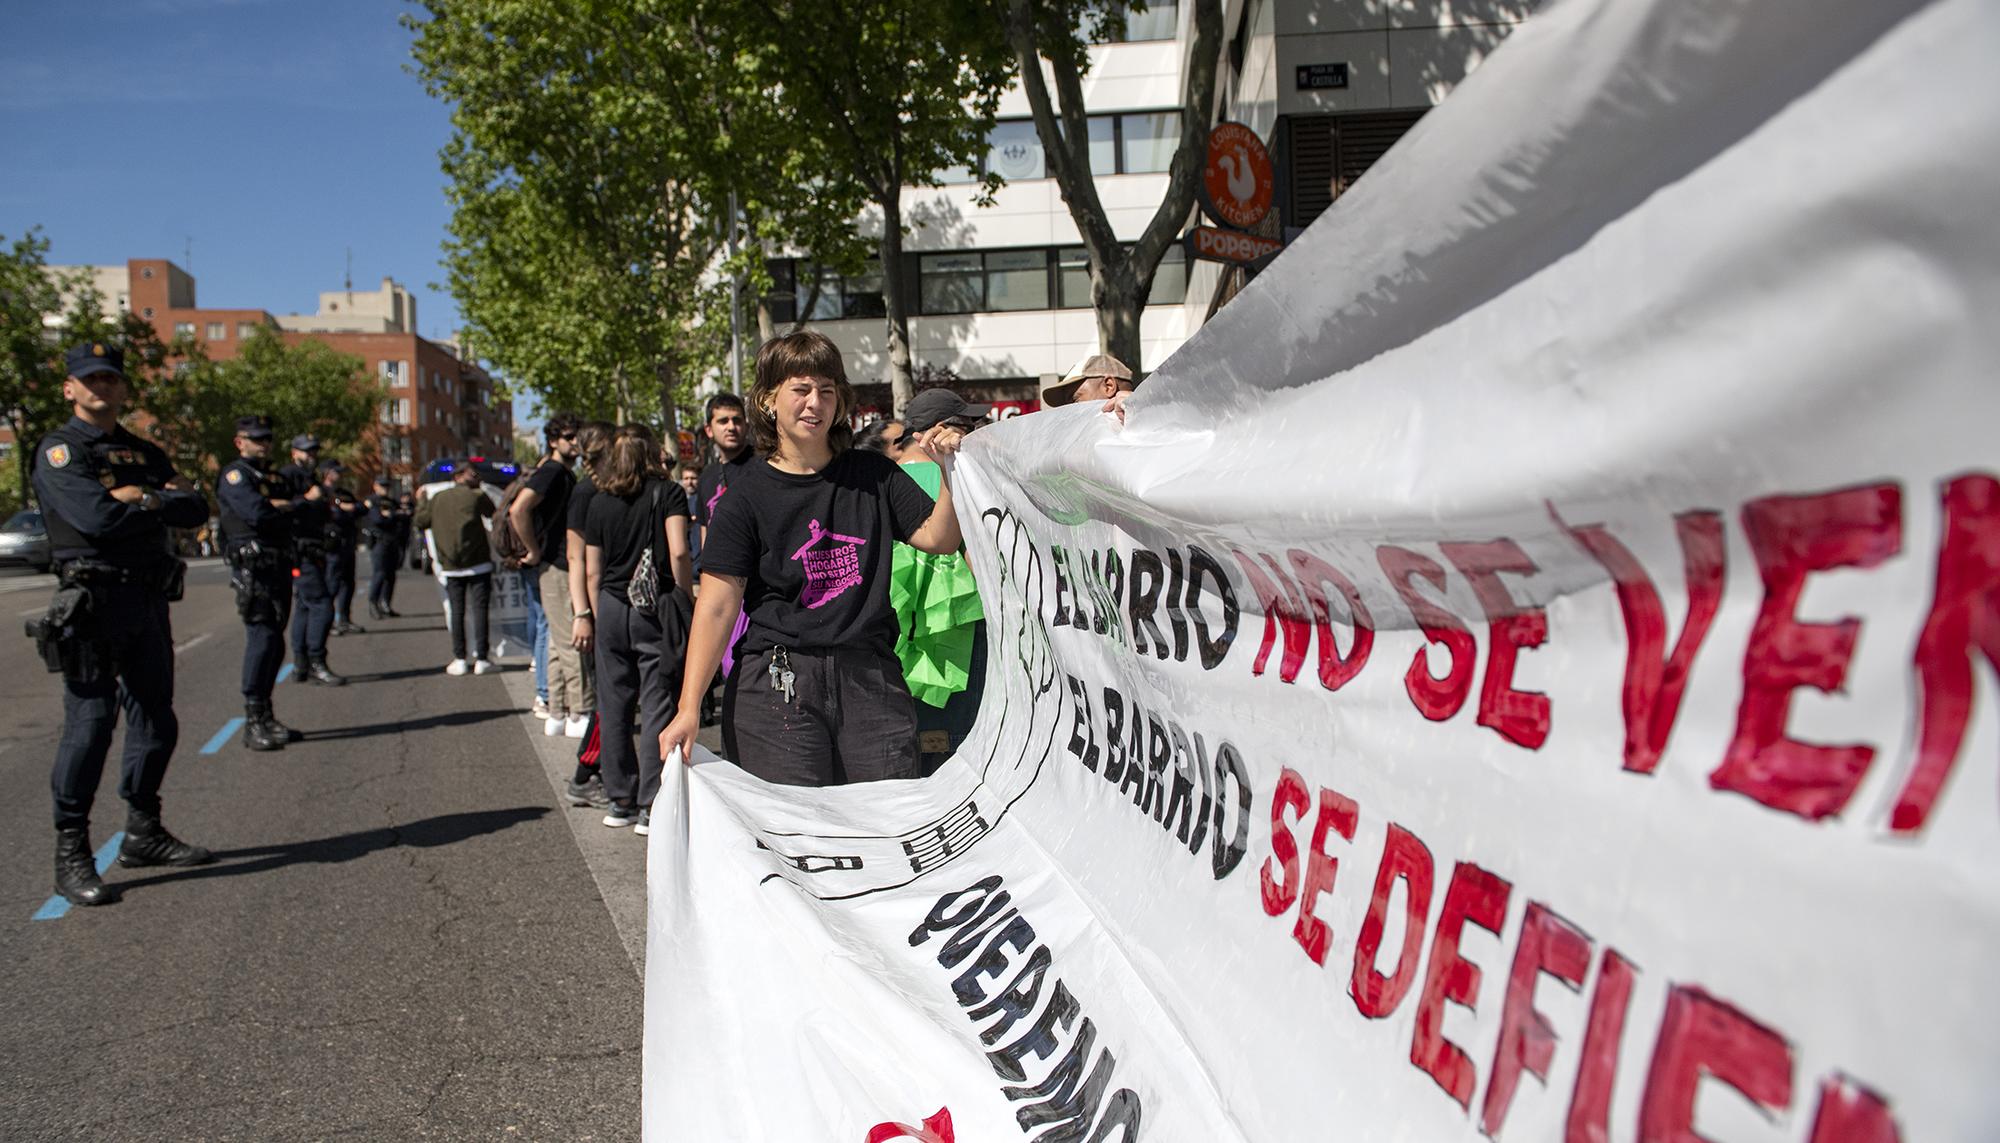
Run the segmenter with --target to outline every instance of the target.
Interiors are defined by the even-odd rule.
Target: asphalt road
[[[238,686],[243,640],[222,566],[201,561],[174,613],[180,741],[162,796],[169,828],[218,852],[218,863],[198,869],[110,870],[122,902],[35,921],[53,891],[48,771],[61,723],[60,678],[46,673],[19,625],[47,599],[47,576],[0,576],[0,776],[0,977],[0,1140],[637,1139],[642,1013],[643,841],[556,799],[574,742],[543,738],[525,712],[531,691],[524,663],[487,677],[442,675],[449,649],[434,585],[406,573],[397,599],[406,616],[331,642],[331,665],[353,679],[344,689],[281,682],[277,713],[309,737],[279,753],[250,754],[233,734],[211,754],[202,750],[242,710]],[[116,743],[98,796],[91,839],[101,848],[123,825]]]

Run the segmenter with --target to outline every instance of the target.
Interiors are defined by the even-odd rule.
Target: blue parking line
[[[294,667],[293,663],[287,662],[282,666],[280,671],[277,675],[275,681],[279,682],[283,682],[292,674]]]
[[[201,749],[200,753],[206,755],[212,755],[218,752],[243,725],[245,719],[241,717],[235,717],[226,722],[222,727]]]
[[[95,855],[95,866],[100,877],[109,870],[115,859],[125,834],[121,830],[111,836]],[[35,921],[45,921],[59,919],[67,914],[72,906],[67,900],[59,895],[52,895],[31,918]]]

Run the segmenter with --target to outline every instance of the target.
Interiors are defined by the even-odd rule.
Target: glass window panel
[[[1004,120],[996,123],[990,135],[986,161],[988,169],[1011,181],[1045,178],[1044,159],[1041,143],[1032,120]]]
[[[247,322],[239,322],[236,327],[237,331],[237,337],[240,339],[249,339],[255,334],[259,327],[257,323]]]
[[[997,311],[1041,310],[1049,308],[1048,256],[1046,250],[991,252],[985,255],[987,276],[987,308]]]
[[[944,185],[966,184],[978,182],[982,177],[981,172],[971,167],[965,166],[953,166],[937,172],[938,181]]]
[[[846,318],[873,318],[886,316],[886,307],[883,297],[879,260],[871,260],[863,273],[846,279],[844,283],[843,313]]]
[[[226,327],[224,322],[211,322],[206,325],[206,337],[210,340],[222,340],[226,338]]]
[[[1177,111],[1127,114],[1122,116],[1122,169],[1124,173],[1167,172],[1179,140],[1181,114]]]
[[[1169,248],[1158,265],[1147,301],[1147,305],[1165,305],[1182,303],[1186,297],[1187,271],[1184,248],[1177,245]]]
[[[920,301],[922,312],[929,314],[972,313],[983,308],[983,278],[981,257],[977,252],[924,255],[919,261]]]
[[[1175,39],[1178,12],[1177,0],[1151,0],[1144,12],[1127,11],[1124,42]]]
[[[1058,250],[1059,292],[1061,308],[1091,308],[1090,284],[1087,253],[1083,247],[1068,247]]]
[[[796,281],[793,260],[786,259],[767,262],[767,271],[772,279],[771,292],[760,299],[774,324],[788,325],[796,320],[797,306]]]
[[[1118,173],[1116,163],[1115,116],[1093,116],[1088,119],[1088,150],[1090,169],[1094,175],[1106,175]]]
[[[801,263],[799,267],[798,306],[805,320],[835,320],[841,316],[842,298],[842,284],[840,276],[831,269],[816,267],[809,263]],[[815,297],[813,290],[816,274],[818,291]]]

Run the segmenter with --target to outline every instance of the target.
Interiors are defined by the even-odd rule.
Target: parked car
[[[28,566],[39,572],[47,572],[51,564],[50,542],[39,511],[29,509],[17,512],[0,526],[0,566]]]

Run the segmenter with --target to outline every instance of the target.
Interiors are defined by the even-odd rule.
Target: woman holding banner
[[[839,350],[822,333],[805,331],[771,340],[759,351],[748,413],[761,463],[749,464],[709,525],[678,713],[659,738],[662,758],[678,748],[685,761],[695,742],[701,689],[717,668],[740,605],[749,621],[724,691],[724,751],[735,764],[772,783],[811,786],[918,776],[913,702],[893,649],[900,629],[888,594],[895,540],[938,555],[958,550],[961,540],[947,475],[935,501],[886,456],[851,448],[853,396]],[[911,441],[920,454],[939,461],[957,451],[964,431],[941,425]]]

